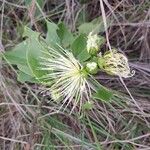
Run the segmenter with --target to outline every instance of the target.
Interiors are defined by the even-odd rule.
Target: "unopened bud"
[[[91,31],[88,36],[87,43],[87,49],[88,53],[92,55],[96,55],[97,54],[100,47],[100,44],[101,46],[104,42],[104,38],[102,36],[101,38],[96,34],[93,35],[93,33]]]
[[[121,77],[127,78],[133,76],[135,72],[133,71],[131,72],[128,62],[128,61],[127,57],[122,54],[123,53],[119,53],[115,50],[112,50],[112,52],[108,51],[110,52],[105,53],[103,57],[99,57],[98,62],[98,64],[99,68],[103,70],[107,73],[111,75],[117,75]]]
[[[98,66],[96,62],[88,62],[86,65],[86,69],[88,73],[92,74],[96,74],[98,71]]]

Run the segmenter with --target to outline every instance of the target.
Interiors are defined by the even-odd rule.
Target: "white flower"
[[[47,56],[43,58],[42,59],[41,65],[42,65],[41,69],[49,71],[49,73],[42,78],[44,78],[48,81],[53,81],[53,83],[51,87],[50,86],[50,91],[55,91],[55,93],[59,93],[61,100],[62,98],[63,103],[60,109],[65,105],[65,109],[71,102],[73,105],[72,110],[75,108],[78,103],[80,103],[79,107],[81,108],[83,99],[86,99],[88,102],[91,95],[91,88],[89,83],[87,79],[88,76],[86,70],[84,69],[83,68],[79,62],[73,55],[73,54],[59,46],[60,47],[56,50],[51,48],[49,48],[49,50],[46,54]]]

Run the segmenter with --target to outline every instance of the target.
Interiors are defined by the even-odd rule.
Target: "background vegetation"
[[[108,49],[108,40],[112,47],[114,47],[125,54],[129,58],[130,66],[137,72],[133,77],[122,81],[117,77],[111,76],[101,73],[96,76],[100,83],[110,89],[115,90],[116,96],[109,102],[105,102],[98,100],[93,103],[93,108],[86,109],[80,117],[76,109],[72,115],[68,115],[69,108],[64,112],[56,113],[51,107],[57,104],[49,102],[51,99],[49,93],[45,92],[45,87],[38,84],[22,83],[17,81],[18,75],[17,67],[11,65],[0,57],[0,149],[9,150],[28,150],[32,149],[39,150],[91,150],[150,150],[150,46],[150,0],[124,0],[120,1],[116,0],[39,0],[0,0],[0,53],[11,50],[17,44],[24,40],[23,35],[24,25],[32,29],[41,33],[46,36],[47,29],[45,19],[57,23],[64,22],[70,31],[74,33],[79,32],[85,32],[107,22],[107,30],[102,26],[99,34],[105,37],[107,41],[101,49],[102,52]],[[66,41],[69,40],[66,36]]]

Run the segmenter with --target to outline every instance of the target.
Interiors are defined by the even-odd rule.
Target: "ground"
[[[75,150],[79,149],[84,150],[107,150],[150,150],[150,44],[150,4],[149,0],[123,0],[121,1],[109,0],[44,0],[0,0],[0,52],[1,54],[12,49],[16,45],[25,39],[22,37],[23,29],[25,25],[34,30],[42,33],[43,38],[47,32],[45,18],[55,23],[64,22],[70,31],[74,33],[78,32],[78,26],[86,22],[90,22],[94,19],[100,17],[99,20],[105,23],[107,30],[103,30],[98,34],[106,38],[106,42],[101,49],[102,54],[111,46],[124,54],[128,58],[131,69],[136,71],[133,77],[125,79],[120,79],[116,76],[108,75],[104,73],[98,73],[95,77],[102,85],[114,91],[115,95],[110,102],[94,101],[92,109],[86,110],[80,116],[78,113],[78,108],[69,116],[70,105],[65,112],[53,113],[52,106],[59,105],[51,101],[50,95],[45,90],[46,87],[40,84],[27,83],[22,83],[17,80],[17,66],[11,65],[5,60],[0,57],[0,149],[9,150],[28,150],[32,149],[39,150]]]

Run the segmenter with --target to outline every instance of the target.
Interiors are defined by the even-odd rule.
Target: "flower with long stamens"
[[[41,65],[41,70],[47,70],[48,72],[49,73],[44,76],[41,78],[45,78],[46,81],[51,80],[49,81],[53,81],[53,83],[50,88],[50,91],[55,91],[55,95],[57,92],[57,99],[60,98],[63,102],[62,106],[61,107],[65,105],[66,106],[65,109],[71,102],[73,105],[72,111],[79,102],[80,104],[80,108],[82,104],[82,100],[85,99],[88,101],[89,101],[89,97],[91,96],[91,89],[90,84],[87,79],[88,75],[87,71],[83,67],[78,60],[74,57],[72,53],[66,50],[59,46],[59,49],[56,50],[50,47],[46,57],[42,58]],[[58,96],[59,93],[59,98]]]
[[[100,68],[101,69],[105,71],[107,73],[111,75],[115,75],[126,78],[133,76],[135,72],[133,70],[132,73],[129,66],[127,57],[125,57],[122,53],[118,53],[114,48],[113,50],[105,53],[104,56],[99,57],[98,64]]]

